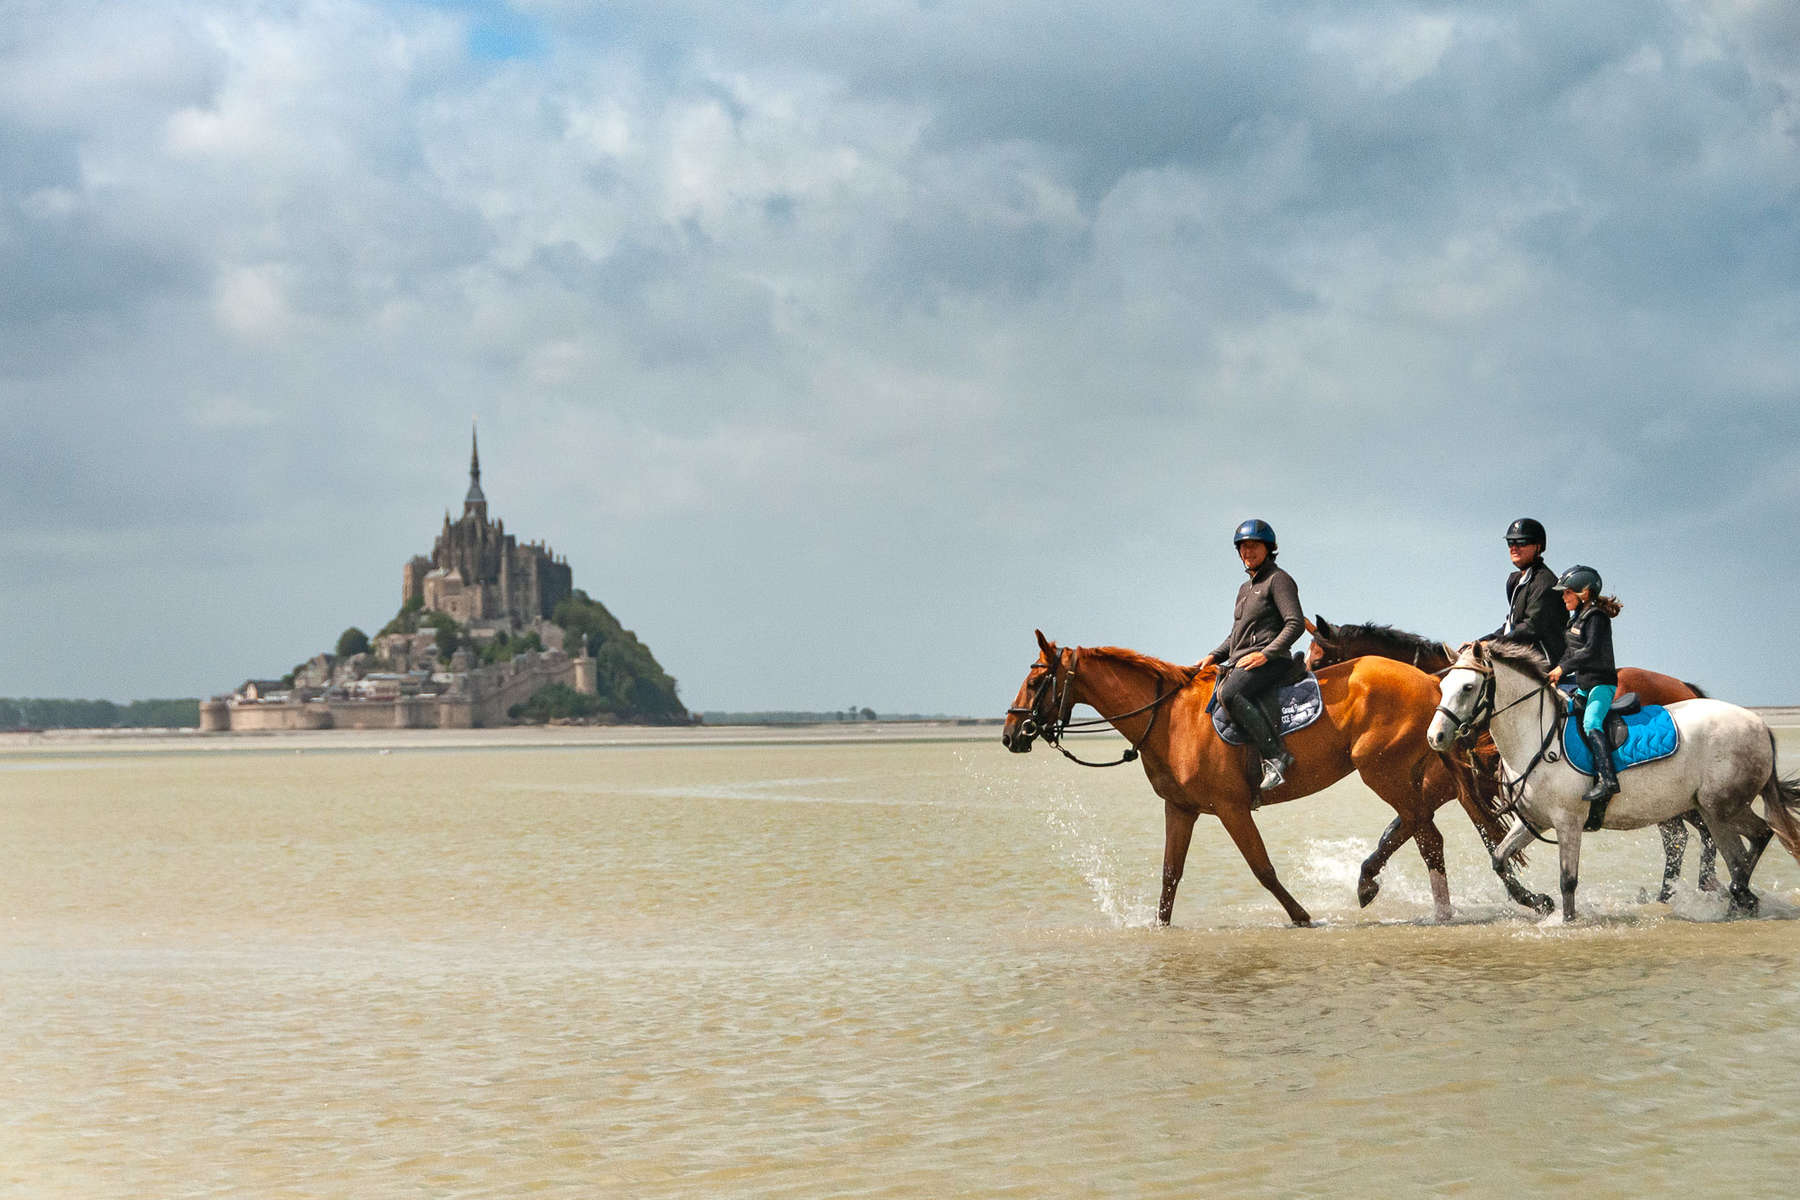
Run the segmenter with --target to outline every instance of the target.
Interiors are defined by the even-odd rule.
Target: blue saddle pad
[[[1284,737],[1315,722],[1322,715],[1324,706],[1316,676],[1310,672],[1298,682],[1278,689],[1281,713],[1280,732]],[[1231,721],[1224,705],[1213,703],[1210,709],[1215,729],[1224,741],[1232,745],[1243,745],[1247,741]]]
[[[1679,730],[1665,707],[1645,704],[1637,711],[1623,717],[1627,733],[1625,742],[1613,752],[1614,768],[1618,771],[1671,756],[1680,748]],[[1565,723],[1564,750],[1568,763],[1583,775],[1593,775],[1593,757],[1581,734],[1578,720],[1572,717]]]

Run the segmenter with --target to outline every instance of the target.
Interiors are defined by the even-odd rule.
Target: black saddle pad
[[[1316,675],[1309,672],[1296,683],[1279,688],[1276,693],[1280,706],[1279,732],[1284,737],[1315,722],[1323,713],[1323,702]],[[1244,745],[1247,740],[1232,722],[1224,705],[1216,704],[1210,709],[1215,729],[1223,740],[1232,745]]]

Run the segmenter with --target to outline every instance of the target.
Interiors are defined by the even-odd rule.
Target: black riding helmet
[[[1579,564],[1566,569],[1557,580],[1556,588],[1561,591],[1590,592],[1597,595],[1602,587],[1601,575],[1593,568]]]
[[[1544,549],[1547,544],[1546,530],[1538,520],[1528,517],[1523,517],[1513,521],[1506,530],[1505,541],[1510,545],[1529,545],[1534,544]]]

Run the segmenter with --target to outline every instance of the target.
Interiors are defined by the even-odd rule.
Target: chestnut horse
[[[1307,659],[1309,668],[1315,670],[1360,656],[1378,656],[1404,662],[1440,676],[1450,668],[1457,654],[1443,643],[1378,624],[1332,625],[1315,613]],[[1710,892],[1718,889],[1715,846],[1697,811],[1686,816],[1659,824],[1665,858],[1664,874],[1658,899],[1666,903],[1673,895],[1688,840],[1684,819],[1700,832],[1702,854],[1698,886]],[[1699,687],[1668,675],[1635,668],[1619,668],[1618,693],[1635,692],[1643,703],[1661,705],[1707,696]],[[1468,749],[1477,792],[1483,805],[1491,812],[1499,809],[1498,754],[1490,737],[1484,733]]]
[[[1059,648],[1038,633],[1039,656],[1029,669],[1003,727],[1002,743],[1014,753],[1027,753],[1038,736],[1080,763],[1060,742],[1075,704],[1087,704],[1103,716],[1078,724],[1109,724],[1131,743],[1118,762],[1084,764],[1105,767],[1139,759],[1152,788],[1165,801],[1165,846],[1158,923],[1169,924],[1196,820],[1201,813],[1216,815],[1258,879],[1298,926],[1310,925],[1310,915],[1281,885],[1251,812],[1258,801],[1252,755],[1220,739],[1206,710],[1219,670],[1180,666],[1117,647]],[[1436,679],[1416,669],[1380,658],[1365,658],[1318,673],[1324,711],[1319,720],[1285,739],[1297,762],[1282,786],[1260,796],[1260,803],[1280,803],[1312,794],[1354,772],[1399,815],[1381,849],[1364,866],[1359,892],[1373,896],[1373,874],[1400,843],[1415,837],[1428,869],[1438,919],[1451,916],[1441,834],[1432,821],[1432,812],[1458,792],[1452,761],[1429,749],[1424,737],[1440,697]],[[1550,901],[1509,882],[1520,902],[1548,912]],[[1496,840],[1505,833],[1500,821],[1481,812]],[[1496,869],[1510,881],[1510,867]]]

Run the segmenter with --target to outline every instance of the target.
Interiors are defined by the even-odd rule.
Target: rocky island
[[[478,441],[472,431],[470,483],[459,519],[446,513],[430,555],[415,556],[402,567],[402,601],[398,613],[372,638],[355,627],[343,631],[333,652],[318,654],[278,679],[248,679],[234,691],[200,703],[202,731],[412,728],[473,728],[561,719],[682,725],[692,720],[676,695],[676,685],[644,645],[601,604],[573,586],[572,567],[542,542],[519,543],[500,520],[491,522],[481,485]]]

